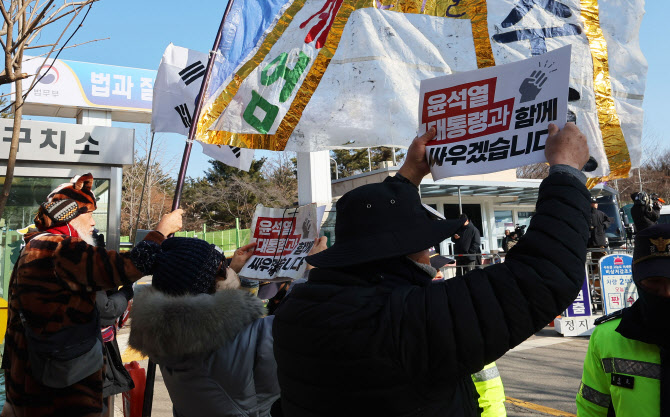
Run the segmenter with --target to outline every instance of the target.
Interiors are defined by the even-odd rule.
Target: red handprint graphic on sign
[[[334,19],[342,4],[343,0],[326,0],[324,5],[321,10],[302,23],[299,28],[304,29],[314,18],[318,16],[318,20],[314,26],[309,31],[305,39],[305,43],[309,44],[316,39],[315,49],[321,49],[325,43],[327,37],[332,26]]]

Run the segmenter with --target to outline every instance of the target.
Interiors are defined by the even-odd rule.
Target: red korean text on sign
[[[264,256],[286,256],[293,252],[301,240],[301,235],[294,235],[296,220],[295,218],[277,218],[259,217],[256,223],[256,227],[254,231],[254,236],[257,244],[253,255]]]
[[[610,300],[611,304],[618,307],[619,305],[620,307],[620,297],[617,295],[610,295]]]
[[[473,138],[501,132],[508,130],[510,126],[514,104],[514,98],[494,102],[497,78],[491,78],[434,91],[426,93],[424,97],[421,123],[426,125],[426,130],[436,126],[437,132],[436,139],[428,143],[428,146],[462,141]]]

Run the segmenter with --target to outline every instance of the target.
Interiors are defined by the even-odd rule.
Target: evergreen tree
[[[216,160],[210,160],[211,167],[206,171],[205,178],[207,181],[213,184],[222,181],[229,181],[235,176],[247,178],[254,180],[259,180],[262,176],[262,171],[266,158],[260,158],[262,159],[252,161],[250,168],[248,172],[243,171],[225,164]]]
[[[393,161],[393,148],[387,147],[375,147],[370,149],[370,156],[368,156],[368,148],[358,149],[343,149],[330,151],[330,156],[337,161],[338,173],[339,178],[342,178],[370,171],[370,164],[373,171],[374,170],[381,168],[384,161]],[[403,150],[396,148],[396,161],[399,163],[405,154]],[[331,164],[331,178],[336,179],[334,164]]]

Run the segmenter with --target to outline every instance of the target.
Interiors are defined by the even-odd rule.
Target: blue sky
[[[166,46],[171,42],[177,45],[205,52],[211,49],[213,41],[226,5],[226,0],[201,0],[186,2],[147,0],[102,0],[95,4],[84,24],[71,43],[74,44],[100,38],[111,38],[63,51],[60,58],[72,60],[149,69],[157,69]],[[649,65],[644,103],[645,117],[645,130],[661,137],[664,144],[668,144],[668,137],[663,125],[670,96],[670,82],[666,74],[670,65],[666,40],[667,32],[663,31],[670,15],[670,3],[658,0],[648,0],[640,34],[640,45]],[[208,158],[201,153],[199,146],[195,144],[187,175],[192,176],[201,176],[203,171],[208,168]],[[175,156],[180,162],[184,144],[180,135],[165,134],[164,138],[168,156]],[[149,126],[133,125],[140,135]]]

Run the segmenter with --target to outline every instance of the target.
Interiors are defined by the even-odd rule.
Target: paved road
[[[502,377],[506,396],[530,403],[521,406],[506,402],[508,416],[538,417],[552,415],[576,415],[575,397],[580,384],[582,367],[588,344],[588,337],[565,338],[559,335],[551,328],[546,328],[526,341],[496,362]],[[551,414],[550,410],[537,411],[542,408],[535,405],[563,412]]]
[[[545,328],[500,359],[496,362],[502,377],[506,396],[511,398],[506,404],[508,416],[533,417],[562,416],[572,416],[576,414],[575,397],[580,382],[582,366],[588,344],[588,338],[565,338],[559,335],[551,328]],[[160,369],[157,369],[152,417],[172,417],[171,402],[160,373]],[[146,368],[148,362],[136,354],[126,349],[128,333],[128,329],[123,329],[119,335],[119,344],[125,360],[140,360],[140,364]],[[121,396],[116,396],[115,417],[123,417]]]

